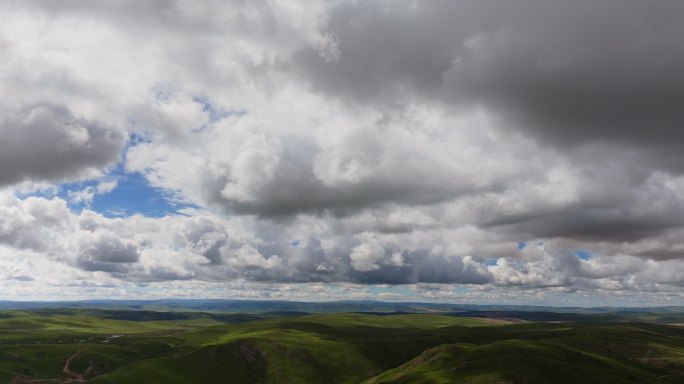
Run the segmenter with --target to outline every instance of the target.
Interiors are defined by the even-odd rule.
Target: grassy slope
[[[512,337],[483,344],[460,343],[446,344],[427,350],[417,357],[399,367],[387,371],[367,381],[366,384],[413,383],[435,384],[444,383],[609,383],[684,383],[684,335],[682,331],[665,327],[640,324],[628,324],[597,326],[571,325],[564,328],[546,324],[509,327]],[[534,335],[532,326],[538,328],[536,333],[547,332],[545,336]]]
[[[62,369],[67,358],[79,351],[84,350],[71,364],[72,369],[82,372],[92,365],[92,375],[105,372],[161,353],[179,345],[182,341],[173,339],[172,335],[181,331],[220,323],[205,319],[190,319],[181,323],[172,321],[140,322],[113,320],[90,315],[83,315],[80,311],[56,312],[38,315],[30,312],[14,311],[4,312],[0,320],[0,382],[8,382],[17,375],[33,378],[53,378],[62,376]]]
[[[213,314],[196,313],[188,315],[71,310],[27,312],[17,311],[0,313],[0,382],[8,382],[18,374],[32,379],[64,377],[61,371],[66,359],[78,351],[84,350],[71,363],[71,369],[96,378],[88,382],[99,384],[154,383],[369,383],[631,383],[684,383],[684,329],[641,323],[600,323],[592,324],[558,323],[497,324],[486,320],[427,314],[381,316],[347,313],[273,318],[236,324],[227,323],[254,319],[239,317],[222,318]],[[132,321],[119,319],[149,319],[153,321]]]
[[[178,382],[209,382],[220,374],[235,378],[236,382],[273,383],[315,383],[322,382],[356,383],[383,370],[397,365],[421,352],[426,346],[440,341],[429,331],[440,327],[455,326],[461,328],[489,325],[486,321],[435,315],[411,315],[379,316],[352,314],[328,314],[307,316],[296,318],[274,319],[237,325],[213,327],[184,335],[184,339],[199,348],[184,354],[143,361],[129,368],[101,377],[100,382],[124,383],[142,379],[149,383]],[[173,378],[165,377],[159,373],[171,371],[176,372]]]
[[[683,383],[684,332],[674,328],[643,324],[607,324],[595,325],[538,323],[497,326],[471,319],[454,319],[443,316],[419,315],[389,316],[385,317],[344,314],[340,315],[317,315],[285,320],[277,319],[210,330],[210,335],[199,331],[195,336],[203,347],[186,355],[144,361],[132,369],[116,372],[109,376],[114,383],[135,382],[136,372],[145,371],[149,376],[144,376],[146,382],[212,382],[212,372],[228,374],[234,372],[235,382],[256,383],[357,383],[374,376],[368,383]],[[156,373],[175,371],[177,381],[155,378]],[[225,372],[212,371],[212,367],[227,367]]]

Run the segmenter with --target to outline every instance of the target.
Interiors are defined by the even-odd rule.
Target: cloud
[[[118,159],[126,139],[121,132],[107,127],[100,123],[75,117],[67,107],[53,104],[38,104],[14,110],[3,109],[0,123],[0,185],[12,184],[28,180],[37,181],[57,181],[91,177],[98,174],[102,168],[112,164]]]
[[[51,248],[59,243],[60,231],[68,230],[71,225],[71,217],[65,201],[57,199],[49,200],[42,198],[31,197],[21,200],[9,194],[0,192],[2,218],[0,218],[0,243],[21,249],[29,249],[48,252]]]
[[[246,115],[230,116],[206,127],[180,146],[173,143],[156,142],[144,143],[130,149],[127,156],[128,170],[142,172],[157,186],[178,191],[180,195],[199,205],[240,214],[254,214],[265,217],[285,216],[300,213],[325,213],[344,214],[391,203],[410,205],[425,205],[450,200],[457,196],[495,190],[521,172],[522,163],[507,150],[495,153],[481,151],[479,144],[501,145],[502,138],[489,137],[484,133],[477,132],[478,127],[487,130],[487,119],[476,111],[461,117],[443,116],[422,106],[417,106],[409,114],[388,117],[371,110],[353,112],[320,96],[307,94],[294,84],[292,90],[271,93],[269,102],[260,98],[245,108],[250,111]],[[287,102],[293,98],[306,99],[312,104],[293,111]],[[277,123],[286,119],[297,122],[285,128]],[[442,144],[435,143],[435,136],[441,136]],[[177,173],[181,166],[188,172]]]
[[[447,300],[458,294],[438,284],[467,286],[475,296],[495,298],[503,292],[635,292],[662,297],[681,289],[684,178],[681,139],[684,84],[681,77],[684,5],[672,1],[602,0],[430,1],[312,1],[304,5],[286,0],[177,2],[104,1],[96,3],[24,1],[0,5],[5,21],[0,28],[0,86],[10,96],[0,102],[0,240],[12,267],[0,278],[18,284],[43,279],[50,265],[58,266],[66,278],[49,280],[55,286],[76,280],[85,288],[107,292],[108,286],[167,285],[174,292],[217,283],[230,285],[231,294],[253,297],[279,294],[268,287],[302,286],[301,295],[316,295],[314,287],[332,283],[340,289],[327,297],[369,295],[363,284],[415,286],[415,297]],[[119,162],[124,172],[137,172],[171,199],[190,205],[184,216],[108,218],[88,209],[93,197],[118,187],[109,170]],[[84,189],[58,198],[61,183],[87,180]],[[580,260],[575,251],[584,249],[592,257]],[[243,292],[230,283],[251,286]]]
[[[411,1],[385,2],[338,2],[332,7],[325,31],[335,37],[340,53],[339,58],[332,62],[321,61],[310,48],[298,52],[287,68],[298,73],[317,89],[333,96],[363,103],[384,103],[407,102],[416,95],[433,98],[454,106],[482,104],[510,119],[517,121],[516,126],[537,138],[562,146],[582,144],[596,140],[641,145],[669,147],[681,139],[678,127],[682,119],[681,97],[684,87],[678,69],[684,60],[684,53],[677,42],[684,30],[680,17],[684,9],[681,3],[667,1],[645,4],[639,1],[556,1],[516,0],[502,3],[491,1],[436,1],[420,4]]]
[[[88,210],[79,213],[69,213],[63,200],[32,197],[22,200],[5,196],[3,206],[14,206],[13,210],[5,210],[0,227],[0,259],[10,267],[0,274],[1,284],[12,284],[13,289],[22,289],[20,284],[36,281],[74,293],[69,287],[82,283],[82,295],[89,291],[105,294],[116,286],[134,295],[146,295],[141,289],[151,285],[175,292],[173,287],[187,287],[185,292],[210,292],[215,289],[205,284],[218,284],[226,288],[242,283],[247,291],[229,291],[240,297],[300,297],[301,299],[321,298],[319,291],[310,291],[317,283],[350,290],[331,294],[329,298],[354,297],[392,298],[418,287],[416,299],[495,301],[517,292],[518,300],[540,300],[565,292],[565,294],[618,295],[620,292],[639,292],[640,297],[680,292],[684,263],[678,257],[661,260],[637,255],[639,249],[647,249],[660,241],[669,245],[669,238],[650,238],[647,243],[595,243],[590,254],[580,259],[573,250],[580,245],[564,239],[530,242],[526,248],[518,249],[517,242],[507,240],[482,229],[434,230],[415,231],[410,233],[331,233],[330,227],[312,227],[312,217],[280,224],[242,216],[228,218],[206,212],[193,216],[107,218]],[[364,289],[363,286],[407,287],[393,293],[394,288],[376,297]],[[294,248],[289,240],[295,235],[302,240]],[[289,284],[287,296],[274,294]],[[463,286],[460,294],[454,292],[454,285]],[[681,234],[667,235],[679,239]]]
[[[97,232],[89,236],[81,238],[78,245],[78,255],[76,258],[77,265],[84,270],[93,271],[120,272],[126,272],[128,268],[126,264],[136,263],[139,259],[140,255],[137,245],[130,241],[123,240],[119,237],[113,234]]]
[[[351,266],[354,269],[361,272],[366,272],[379,269],[378,263],[384,260],[386,251],[384,247],[376,243],[362,243],[353,248],[350,253]]]
[[[111,180],[109,181],[104,181],[100,183],[95,186],[88,186],[80,190],[76,191],[68,191],[69,200],[73,203],[78,204],[85,204],[89,206],[96,195],[103,195],[111,192],[118,187],[118,180]]]

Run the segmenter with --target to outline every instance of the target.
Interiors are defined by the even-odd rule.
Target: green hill
[[[484,345],[450,344],[428,349],[417,357],[397,368],[389,370],[366,382],[366,384],[413,383],[435,384],[448,383],[540,383],[666,383],[683,382],[681,377],[669,376],[663,370],[642,362],[637,358],[633,360],[599,355],[591,351],[584,351],[543,341],[529,341],[507,340]],[[674,369],[669,372],[677,376],[680,372]]]
[[[394,383],[684,383],[684,329],[674,326],[596,318],[581,322],[520,321],[431,314],[386,314],[330,313],[305,315],[301,313],[236,315],[196,312],[169,312],[74,309],[50,310],[43,309],[36,311],[5,311],[0,318],[0,383],[83,382],[98,384],[155,383],[288,383],[364,383],[369,384]]]

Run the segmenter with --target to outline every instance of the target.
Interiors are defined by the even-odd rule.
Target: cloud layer
[[[251,284],[302,288],[291,297],[315,295],[309,288],[333,284],[342,296],[378,284],[411,286],[422,298],[454,298],[454,293],[431,297],[432,286],[464,287],[476,299],[492,292],[530,292],[543,295],[618,292],[649,298],[679,294],[683,279],[684,185],[682,146],[684,83],[679,72],[684,63],[684,6],[674,1],[490,1],[312,1],[304,5],[286,0],[178,2],[105,1],[96,3],[26,1],[1,3],[0,50],[0,87],[8,97],[0,101],[0,253],[10,267],[0,278],[17,286],[45,278],[49,266],[63,269],[65,278],[48,280],[52,287],[67,287],[74,282],[100,288],[183,284],[210,295],[212,285]],[[87,204],[120,186],[110,175],[117,164],[126,172],[138,172],[170,198],[193,207],[180,216],[109,218],[91,210],[73,211],[66,201],[49,193],[67,182],[99,182],[69,198]]]

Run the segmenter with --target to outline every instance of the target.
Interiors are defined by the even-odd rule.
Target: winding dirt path
[[[74,371],[69,368],[69,365],[72,359],[73,359],[81,353],[88,349],[83,349],[78,351],[68,358],[66,361],[62,371],[66,374],[72,377],[73,379],[67,382],[85,382],[83,374]]]
[[[45,379],[32,379],[24,377],[17,376],[12,379],[11,384],[38,383],[57,383],[61,384],[76,383],[85,383],[86,381],[84,378],[83,374],[73,371],[69,366],[72,360],[76,357],[81,353],[87,350],[87,348],[78,351],[69,357],[65,362],[62,372],[69,376],[65,378]]]

